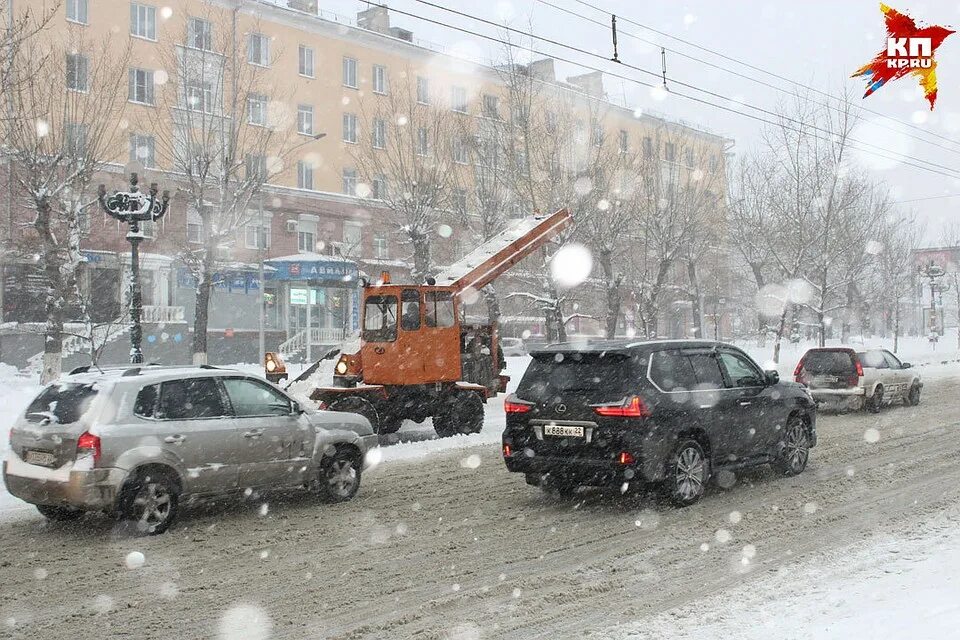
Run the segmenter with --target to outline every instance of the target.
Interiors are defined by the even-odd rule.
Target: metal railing
[[[143,313],[142,321],[148,323],[185,323],[185,308],[181,306],[146,305],[142,307]]]
[[[343,342],[345,336],[343,329],[331,328],[312,328],[311,333],[311,346],[322,345],[334,345]],[[307,330],[304,329],[290,337],[290,338],[279,345],[278,349],[281,354],[288,355],[297,353],[306,349],[307,339]]]

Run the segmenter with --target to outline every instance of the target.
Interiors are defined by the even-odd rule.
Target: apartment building
[[[419,105],[450,112],[463,119],[498,120],[509,117],[509,100],[503,67],[481,65],[418,41],[411,32],[391,25],[387,9],[371,7],[352,20],[327,13],[312,0],[64,0],[43,37],[92,46],[103,43],[127,52],[127,98],[116,118],[126,144],[118,145],[101,179],[111,190],[124,188],[124,171],[133,168],[173,193],[169,214],[147,229],[148,238],[141,244],[147,352],[188,344],[196,284],[181,256],[200,247],[203,236],[202,219],[184,194],[186,181],[171,131],[197,113],[209,118],[243,119],[245,127],[271,130],[271,145],[246,158],[248,172],[269,165],[269,179],[223,247],[210,312],[211,349],[243,343],[248,347],[230,352],[247,358],[258,327],[259,292],[264,291],[268,347],[294,351],[303,346],[308,322],[320,342],[335,342],[358,326],[356,275],[390,270],[395,279],[409,275],[412,249],[381,195],[395,185],[388,175],[364,175],[357,154],[377,152],[394,127],[403,126],[403,114],[388,122],[376,107],[397,91],[409,91]],[[557,79],[552,60],[537,60],[520,70],[554,95],[563,95],[582,112],[575,125],[589,140],[613,139],[624,154],[631,149],[662,158],[678,171],[697,171],[714,176],[719,203],[726,191],[724,156],[728,139],[607,101],[600,72]],[[129,258],[125,227],[92,209],[82,247],[85,261],[82,284],[95,320],[107,320],[118,312],[125,295]],[[6,244],[25,248],[5,258],[3,284],[4,320],[17,323],[42,322],[42,279],[29,258],[32,230],[15,222],[27,213],[14,207],[6,226]],[[469,222],[475,205],[467,167],[465,183],[451,198],[449,231],[432,239],[433,262],[442,266],[460,257],[480,240]],[[504,302],[506,332],[543,331],[538,311],[519,299]],[[80,48],[66,65],[65,90],[82,90],[91,60]],[[681,299],[671,306],[669,325],[673,334],[687,334],[692,323]],[[533,286],[535,267],[521,265],[500,290]],[[590,280],[577,298],[585,308],[597,304],[603,292],[590,293]],[[183,67],[213,68],[198,81],[186,81]],[[577,320],[571,330],[596,331],[589,321]],[[223,79],[224,69],[231,70],[233,81]],[[455,164],[470,165],[465,154]],[[453,143],[449,153],[462,154]],[[259,278],[261,259],[266,277]]]

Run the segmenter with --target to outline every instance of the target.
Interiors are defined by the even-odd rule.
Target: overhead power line
[[[702,51],[795,86],[831,99],[840,100],[842,99],[820,89],[813,87],[713,49],[679,37],[634,20],[617,13],[619,20]],[[960,141],[927,130],[915,125],[867,107],[859,106],[864,112],[935,138],[960,146]],[[777,86],[713,63],[692,56],[674,49],[666,49],[673,53],[737,76],[782,91],[786,91]],[[594,22],[593,19],[552,3],[547,0],[534,0],[571,15]],[[571,0],[578,4],[607,15],[615,13],[583,0]],[[666,48],[659,44],[645,39],[634,34],[629,34],[620,28],[619,32],[656,46]],[[942,146],[930,140],[924,140],[925,143]],[[942,147],[951,151],[960,152],[958,150]]]
[[[916,198],[903,200],[894,202],[894,204],[901,204],[933,200],[951,198],[956,197],[960,197],[960,193],[955,194],[949,194]]]
[[[443,6],[427,0],[414,0],[421,4],[503,30],[559,47],[609,63],[609,59],[603,55],[524,30],[499,24],[490,20],[462,11]],[[936,173],[950,177],[960,177],[960,171],[951,167],[913,156],[896,152],[882,146],[848,137],[849,141],[860,146],[860,150],[887,159],[899,160],[904,159],[913,161],[907,165],[919,168],[926,168],[912,163],[920,163],[929,166],[931,171],[939,169]],[[664,78],[672,84],[684,87],[723,100],[736,103],[732,98],[626,62],[621,59],[616,63],[616,67],[625,67],[659,79]],[[836,135],[834,132],[755,105],[741,103],[745,107],[779,120],[786,120],[802,127],[808,127],[830,136]],[[609,71],[561,58],[553,54],[537,51],[531,48],[531,52],[550,57],[649,87],[661,86],[647,83]],[[670,94],[776,125],[783,123],[769,121],[738,110],[685,94],[670,90]],[[408,12],[398,12],[513,47],[518,45],[497,38],[452,25],[448,25]],[[868,149],[873,149],[894,155],[882,155]]]

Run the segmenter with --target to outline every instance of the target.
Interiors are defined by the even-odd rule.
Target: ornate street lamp
[[[140,222],[157,221],[167,212],[169,201],[169,192],[165,190],[159,199],[157,183],[152,183],[147,194],[142,193],[138,185],[138,174],[133,171],[130,175],[130,190],[126,192],[116,192],[108,197],[104,184],[99,185],[98,200],[102,209],[112,217],[130,226],[126,237],[131,245],[131,282],[130,286],[131,306],[130,314],[131,322],[130,338],[131,342],[130,359],[133,364],[143,363],[141,318],[142,314],[142,298],[139,263],[139,244],[145,238]]]

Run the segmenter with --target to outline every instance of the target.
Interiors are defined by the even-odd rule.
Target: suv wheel
[[[84,511],[77,509],[66,507],[47,505],[36,505],[37,510],[46,518],[53,521],[68,521],[75,520],[83,516]]]
[[[866,405],[867,410],[872,413],[878,413],[881,411],[883,402],[883,396],[884,390],[882,385],[877,385],[872,396],[867,398]]]
[[[158,535],[164,533],[174,521],[178,511],[180,490],[176,483],[166,474],[160,471],[139,471],[123,490],[121,498],[120,513],[121,519],[131,524],[138,535]]]
[[[353,498],[359,489],[361,477],[361,465],[358,456],[348,449],[341,448],[332,456],[325,458],[321,463],[318,484],[318,491],[322,498],[329,502],[346,502]]]
[[[663,487],[664,496],[677,506],[686,506],[694,504],[704,495],[707,483],[710,477],[710,463],[700,443],[692,439],[686,439],[680,441],[668,463],[667,474]]]
[[[921,388],[919,384],[914,383],[911,387],[907,399],[907,404],[910,406],[915,406],[919,405],[921,397]]]
[[[772,463],[772,467],[779,473],[786,476],[793,476],[799,474],[805,469],[809,456],[809,434],[805,422],[798,416],[792,416],[787,423],[784,436],[783,447],[775,461]]]

